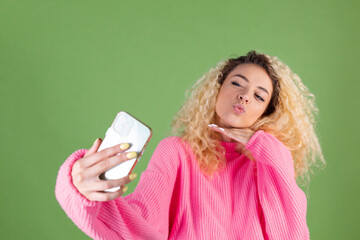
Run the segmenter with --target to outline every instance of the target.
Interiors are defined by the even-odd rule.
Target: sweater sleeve
[[[258,131],[252,137],[245,148],[249,149],[256,160],[257,172],[257,181],[259,202],[261,206],[262,216],[261,220],[265,239],[309,239],[309,232],[306,221],[307,201],[305,194],[297,185],[294,175],[294,171],[293,160],[290,152],[278,139],[271,135],[262,131]]]
[[[150,161],[147,169],[141,176],[140,180],[134,192],[125,197],[120,197],[114,200],[105,202],[91,201],[78,192],[72,182],[71,171],[74,162],[83,157],[87,150],[83,149],[79,150],[70,155],[68,159],[62,165],[58,173],[55,190],[56,197],[61,206],[72,221],[84,232],[93,239],[167,239],[169,232],[169,210],[172,193],[176,176],[177,159],[177,152],[176,139],[168,138],[161,142],[156,149]]]

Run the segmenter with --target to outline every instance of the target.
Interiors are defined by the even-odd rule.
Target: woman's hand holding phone
[[[101,174],[115,166],[126,161],[138,157],[136,152],[124,152],[131,146],[127,143],[118,144],[112,147],[104,149],[98,152],[97,152],[102,142],[100,138],[95,141],[93,145],[86,153],[83,158],[80,159],[74,163],[71,174],[74,185],[81,194],[89,200],[94,201],[107,201],[115,199],[121,196],[128,188],[123,186],[136,178],[136,174],[134,173],[122,178],[114,180],[102,180],[100,177]],[[120,189],[114,192],[105,192],[105,190],[116,187],[121,187]]]

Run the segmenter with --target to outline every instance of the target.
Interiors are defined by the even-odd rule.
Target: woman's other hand
[[[248,142],[252,136],[255,132],[252,130],[248,128],[224,128],[220,127],[215,124],[211,124],[210,123],[209,128],[215,131],[220,133],[226,137],[231,139],[237,142],[237,150],[242,153],[251,160],[255,160],[250,151],[247,149],[245,147]]]
[[[81,194],[89,200],[94,201],[107,201],[115,199],[121,196],[128,188],[123,186],[136,178],[136,174],[134,173],[122,178],[114,180],[104,180],[100,179],[100,175],[106,171],[119,164],[137,156],[137,152],[131,152],[123,153],[131,146],[127,143],[120,144],[97,152],[97,151],[101,144],[102,140],[100,138],[95,141],[93,145],[86,153],[84,157],[75,162],[72,168],[72,172],[71,172],[73,184]],[[122,186],[120,189],[114,192],[104,192],[104,190]]]

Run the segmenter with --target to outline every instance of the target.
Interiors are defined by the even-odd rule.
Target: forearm
[[[89,200],[79,193],[72,182],[71,171],[73,165],[76,161],[84,156],[86,150],[78,150],[69,157],[60,168],[57,179],[55,191],[56,197],[61,206],[69,217],[81,230],[94,239],[165,239],[168,235],[168,217],[169,205],[173,182],[175,180],[164,179],[163,174],[150,169],[143,173],[137,188],[134,193],[124,198],[120,197],[114,200],[101,202]],[[159,187],[163,191],[158,191]]]
[[[247,147],[255,159],[257,175],[257,185],[260,205],[263,213],[264,228],[264,232],[268,235],[269,239],[309,239],[309,233],[306,221],[307,203],[306,196],[296,183],[294,175],[294,169],[291,154],[279,140],[269,134],[263,133],[255,137]]]
[[[95,239],[112,239],[119,238],[115,232],[110,229],[98,218],[101,207],[101,202],[90,201],[80,194],[72,183],[71,170],[74,163],[79,159],[83,157],[86,152],[85,148],[72,153],[61,167],[58,173],[55,190],[55,194],[58,201],[61,206],[71,220],[83,231],[91,237]]]

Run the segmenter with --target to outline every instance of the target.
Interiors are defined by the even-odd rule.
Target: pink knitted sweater
[[[236,143],[222,142],[226,150],[227,166],[211,179],[202,174],[191,150],[179,137],[169,137],[161,141],[155,151],[134,192],[125,197],[106,202],[90,201],[80,194],[72,183],[71,174],[72,165],[86,153],[85,149],[76,151],[64,162],[59,171],[55,188],[56,197],[61,206],[76,225],[89,236],[95,239],[244,239],[292,239],[309,239],[309,233],[306,221],[307,200],[302,190],[297,186],[294,176],[294,169],[291,154],[281,142],[273,136],[262,131],[258,131],[251,138],[245,147],[253,153],[256,163],[235,151]]]

